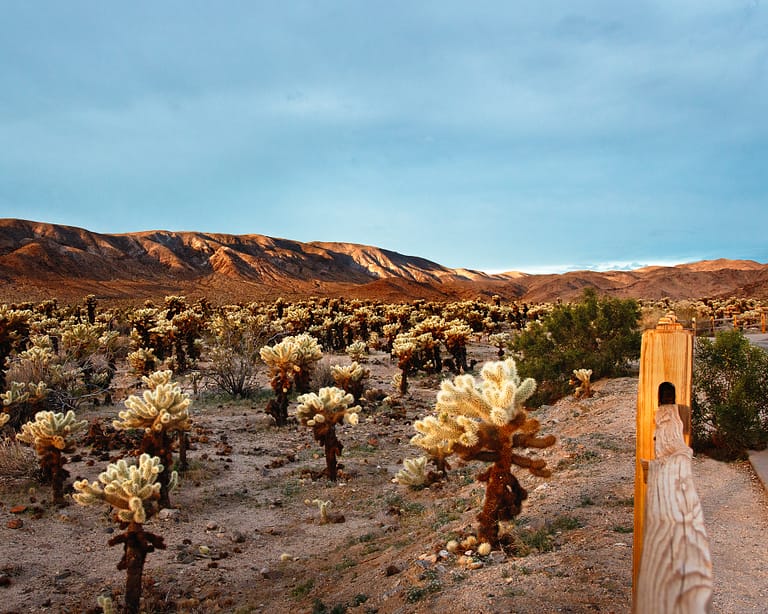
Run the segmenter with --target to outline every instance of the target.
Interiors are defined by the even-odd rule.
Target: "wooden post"
[[[691,465],[692,451],[683,441],[683,425],[676,405],[661,405],[656,412],[656,459],[649,463],[644,545],[635,595],[634,614],[703,614],[709,611],[712,593],[712,564],[700,501],[693,482]]]
[[[693,336],[691,331],[685,331],[672,313],[660,319],[656,328],[645,331],[642,338],[637,407],[633,549],[633,596],[636,590],[637,581],[642,553],[646,495],[647,491],[647,465],[654,457],[655,414],[660,404],[676,404],[681,413],[685,444],[690,445],[692,371],[693,361]]]
[[[766,333],[766,315],[765,311],[761,311],[761,331],[762,333]]]

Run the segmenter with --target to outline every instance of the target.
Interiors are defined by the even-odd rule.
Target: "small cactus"
[[[69,474],[64,465],[66,460],[63,453],[72,451],[74,444],[74,436],[87,427],[87,421],[77,421],[74,411],[70,410],[65,414],[46,411],[38,412],[35,416],[35,420],[24,424],[20,433],[15,436],[21,442],[34,446],[40,460],[40,464],[44,475],[51,480],[53,493],[53,502],[57,505],[64,505],[64,482]]]
[[[594,393],[591,387],[591,381],[592,369],[573,369],[573,377],[570,381],[571,385],[577,386],[574,392],[574,397],[578,399],[583,398],[591,398]]]
[[[320,389],[318,393],[309,393],[298,397],[297,417],[302,424],[313,429],[314,439],[324,446],[328,477],[332,482],[337,480],[337,457],[341,455],[343,446],[336,436],[335,426],[342,422],[354,425],[358,423],[359,406],[349,407],[354,401],[353,396],[336,387],[325,387]]]
[[[478,516],[480,539],[493,545],[499,542],[499,521],[509,521],[520,513],[527,492],[511,472],[512,464],[528,469],[534,475],[545,477],[551,475],[543,459],[533,459],[514,452],[514,448],[542,448],[554,445],[555,437],[537,437],[540,426],[537,420],[528,417],[524,404],[534,391],[537,383],[531,378],[520,381],[514,359],[484,364],[481,373],[482,382],[478,383],[472,375],[460,375],[442,382],[435,408],[436,414],[414,422],[417,433],[410,442],[424,449],[432,456],[444,458],[450,454],[455,454],[465,461],[480,460],[494,464],[477,476],[478,481],[487,483],[483,509]]]

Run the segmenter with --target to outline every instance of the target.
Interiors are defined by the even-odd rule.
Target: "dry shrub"
[[[21,481],[32,480],[36,477],[38,468],[38,461],[33,449],[9,438],[0,439],[0,484],[8,484]]]

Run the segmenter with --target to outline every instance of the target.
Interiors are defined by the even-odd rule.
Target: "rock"
[[[491,563],[495,564],[499,564],[505,561],[507,557],[504,552],[499,550],[495,550],[490,553],[488,557]]]
[[[401,570],[397,565],[391,564],[386,567],[385,571],[385,575],[388,577],[399,574]]]
[[[208,522],[206,525],[206,531],[213,531],[217,529],[219,525],[217,523],[213,522]]]
[[[246,535],[239,531],[233,531],[230,535],[230,540],[234,543],[242,543],[246,541]]]
[[[19,514],[24,512],[27,510],[27,506],[22,504],[18,505],[17,505],[10,508],[9,512],[15,514]]]
[[[168,520],[172,520],[177,521],[180,519],[181,511],[175,508],[162,508],[158,513],[158,519],[163,521]]]
[[[22,527],[23,527],[23,522],[22,520],[18,518],[14,518],[14,519],[9,520],[6,525],[7,528],[12,529],[18,529]]]
[[[282,576],[282,572],[278,570],[273,570],[265,567],[260,570],[260,574],[262,578],[269,580],[274,580],[278,579]]]

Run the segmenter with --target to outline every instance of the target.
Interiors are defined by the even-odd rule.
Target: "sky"
[[[525,0],[343,0],[229,1],[0,0],[0,216],[76,226],[106,234],[156,229],[262,235],[305,241],[340,241],[372,245],[451,266],[490,271],[559,272],[576,269],[632,268],[718,258],[768,259],[768,6],[759,0]]]

